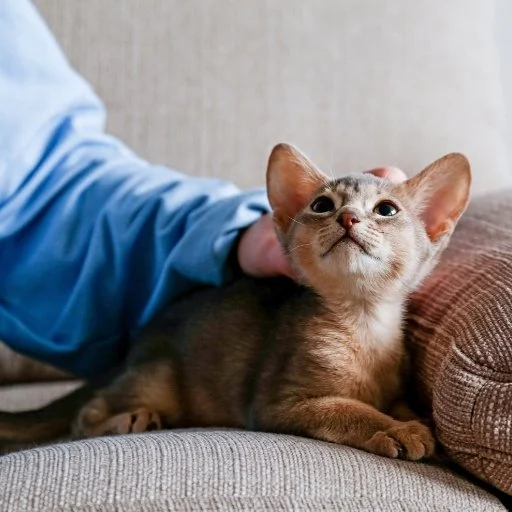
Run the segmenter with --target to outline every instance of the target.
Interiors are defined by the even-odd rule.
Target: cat
[[[0,415],[0,442],[47,440],[72,428],[74,438],[149,431],[172,427],[230,427],[300,435],[345,445],[388,457],[417,461],[434,455],[435,439],[429,427],[417,420],[404,401],[408,364],[402,325],[408,296],[436,264],[468,202],[471,182],[470,165],[463,155],[454,153],[439,159],[416,176],[399,185],[368,174],[329,179],[304,154],[291,145],[279,144],[271,152],[267,172],[267,188],[277,234],[295,271],[298,283],[287,278],[254,279],[246,276],[225,287],[197,290],[172,304],[143,332],[133,345],[124,370],[112,383],[96,392],[85,388],[38,411]]]

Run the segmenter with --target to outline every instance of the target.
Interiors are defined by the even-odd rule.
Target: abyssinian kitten
[[[448,154],[405,183],[395,184],[368,174],[329,180],[308,158],[292,146],[281,144],[273,149],[268,164],[267,187],[277,233],[297,274],[300,285],[287,278],[255,279],[244,277],[223,288],[196,291],[170,305],[134,343],[124,371],[114,381],[85,400],[89,390],[83,389],[38,411],[0,414],[0,443],[48,440],[72,430],[76,437],[141,432],[169,427],[220,426],[296,434],[347,445],[392,458],[418,460],[433,454],[435,441],[430,429],[416,419],[403,402],[407,363],[402,324],[407,297],[435,265],[468,201],[471,177],[468,161],[460,154]]]

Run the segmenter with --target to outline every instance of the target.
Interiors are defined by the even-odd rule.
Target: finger
[[[396,167],[392,166],[383,166],[385,167],[380,167],[367,171],[366,172],[378,177],[389,180],[393,183],[400,183],[406,181],[407,177],[405,173],[400,169]]]

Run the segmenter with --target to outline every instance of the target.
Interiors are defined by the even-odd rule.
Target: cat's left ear
[[[286,232],[294,218],[309,202],[316,191],[329,180],[303,153],[293,146],[282,143],[274,147],[269,158],[267,173],[267,191],[270,204],[273,210],[273,218],[278,227],[282,232]]]
[[[411,202],[411,209],[421,211],[420,216],[424,222],[427,233],[432,242],[436,242],[445,235],[450,235],[459,219],[465,210],[469,201],[471,182],[470,164],[464,155],[457,153],[452,153],[441,158],[430,165],[420,173],[407,181],[401,186],[405,191]]]

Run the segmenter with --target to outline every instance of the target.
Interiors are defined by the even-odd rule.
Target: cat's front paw
[[[372,438],[365,444],[365,449],[373,453],[392,458],[398,458],[412,461],[416,461],[433,455],[435,448],[435,439],[430,429],[418,421],[401,422],[386,431],[380,431],[374,434]]]

